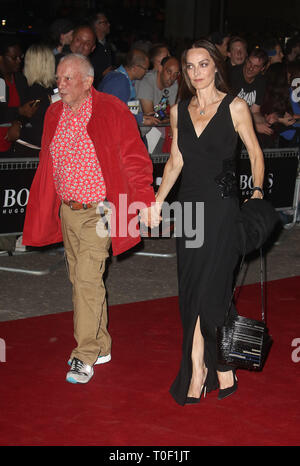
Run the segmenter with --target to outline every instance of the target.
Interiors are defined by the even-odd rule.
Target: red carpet
[[[299,427],[300,423],[299,392],[300,386],[300,277],[296,277],[267,283],[268,313],[268,323],[274,342],[264,370],[260,373],[238,371],[239,387],[237,393],[222,401],[217,401],[217,392],[210,393],[199,405],[179,407],[168,394],[169,387],[178,369],[180,356],[181,331],[176,297],[110,307],[110,329],[113,339],[112,361],[104,366],[97,366],[94,378],[86,385],[73,385],[65,382],[68,355],[74,344],[72,333],[72,312],[0,323],[0,337],[6,341],[6,362],[0,362],[1,383],[0,390],[0,413],[1,445],[27,445],[44,446],[48,445],[167,446],[284,445],[300,445]],[[239,299],[239,309],[241,314],[258,318],[260,290],[259,285],[250,285],[242,288]],[[299,350],[291,344],[297,338]]]

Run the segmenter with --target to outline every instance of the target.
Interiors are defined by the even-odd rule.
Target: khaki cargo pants
[[[75,357],[81,360],[86,364],[93,365],[99,355],[104,356],[111,352],[111,338],[107,329],[108,318],[107,311],[106,291],[103,280],[106,260],[109,255],[111,239],[105,223],[99,214],[99,206],[95,205],[89,209],[73,210],[62,202],[60,213],[64,245],[70,280],[73,286],[74,334],[77,346],[71,353],[71,358]],[[110,225],[110,209],[104,204],[104,212]]]

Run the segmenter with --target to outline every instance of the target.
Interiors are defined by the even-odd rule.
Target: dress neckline
[[[198,141],[206,130],[217,115],[222,106],[222,105],[228,96],[230,94],[226,94],[223,98],[218,106],[217,110],[207,123],[199,135],[198,137],[191,115],[188,106],[189,106],[191,99],[189,101],[187,106],[187,110],[189,117],[189,119],[193,128],[194,133]]]

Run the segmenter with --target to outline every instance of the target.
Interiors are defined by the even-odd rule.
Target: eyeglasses
[[[141,68],[146,72],[148,72],[148,68],[145,67],[139,64],[136,65],[136,66]]]

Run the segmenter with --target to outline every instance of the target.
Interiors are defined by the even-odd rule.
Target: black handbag
[[[217,328],[217,352],[218,362],[223,365],[228,365],[249,370],[262,370],[272,343],[272,339],[268,332],[265,320],[263,282],[263,274],[264,274],[262,249],[260,247],[261,281],[261,305],[262,320],[256,320],[238,315],[234,316],[230,316],[230,312],[235,290],[233,292],[229,307],[226,314],[224,326]],[[244,255],[240,267],[240,272],[244,262]]]

